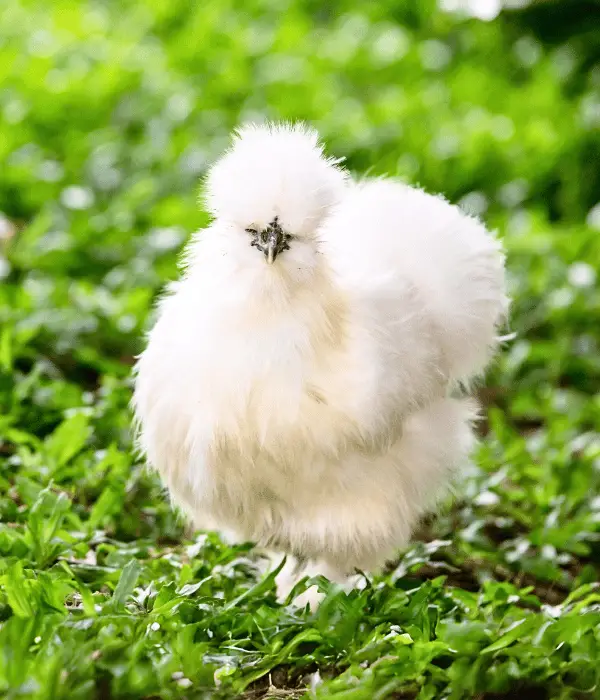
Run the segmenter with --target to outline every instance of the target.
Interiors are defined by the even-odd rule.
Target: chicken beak
[[[268,238],[267,243],[264,249],[266,260],[269,265],[273,264],[274,261],[277,256],[279,243],[276,231],[271,231]]]

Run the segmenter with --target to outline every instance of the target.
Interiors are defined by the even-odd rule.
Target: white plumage
[[[316,134],[303,126],[246,126],[236,136],[232,147],[208,174],[206,202],[215,219],[208,228],[197,233],[187,247],[183,278],[171,285],[159,304],[158,317],[138,363],[134,402],[141,448],[161,475],[175,500],[199,527],[211,528],[308,561],[306,570],[343,582],[356,568],[369,571],[380,567],[407,541],[417,520],[443,494],[453,470],[466,461],[473,443],[471,423],[476,410],[471,400],[450,395],[483,371],[496,345],[496,330],[505,313],[504,260],[499,243],[480,223],[440,198],[392,180],[353,181],[334,161],[324,156]]]

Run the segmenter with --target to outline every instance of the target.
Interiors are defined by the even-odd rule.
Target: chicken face
[[[272,264],[280,253],[290,248],[289,242],[292,238],[291,234],[286,233],[280,226],[277,215],[267,227],[261,230],[251,227],[244,229],[252,235],[251,246],[255,247],[260,251],[264,253],[267,263]]]

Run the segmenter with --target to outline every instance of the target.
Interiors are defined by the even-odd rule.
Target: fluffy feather
[[[335,165],[339,162],[325,156],[316,131],[301,125],[260,126],[248,125],[235,132],[232,147],[210,170],[207,180],[206,197],[207,208],[216,218],[244,229],[250,226],[266,226],[276,215],[280,215],[282,227],[294,235],[313,237],[319,224],[331,206],[343,196],[346,174]]]
[[[496,327],[505,314],[504,261],[499,244],[482,225],[442,199],[388,179],[354,183],[323,151],[314,132],[303,127],[251,126],[239,132],[230,151],[209,171],[206,202],[216,219],[192,238],[187,248],[185,272],[160,300],[157,319],[138,363],[134,402],[141,448],[167,484],[173,498],[199,527],[217,528],[235,537],[309,560],[311,568],[341,581],[356,568],[375,570],[406,543],[419,516],[432,507],[447,486],[451,472],[467,460],[473,441],[471,423],[476,411],[472,401],[450,397],[454,386],[465,385],[483,371],[496,345]],[[270,266],[250,242],[248,230],[266,227],[275,217],[290,237],[289,245]]]

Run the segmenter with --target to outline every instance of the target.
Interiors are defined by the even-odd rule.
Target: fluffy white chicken
[[[388,179],[355,182],[323,151],[316,133],[303,126],[246,126],[236,134],[231,149],[209,170],[206,203],[215,221],[195,235],[187,247],[183,277],[169,287],[159,304],[157,319],[138,363],[134,399],[140,445],[151,465],[159,471],[172,496],[198,527],[219,530],[240,541],[251,541],[304,562],[296,575],[320,573],[342,583],[356,570],[378,570],[408,540],[415,524],[447,488],[452,471],[467,460],[473,443],[474,402],[452,395],[484,370],[497,343],[496,330],[505,313],[504,258],[498,241],[479,223],[439,197]],[[280,578],[283,596],[294,581],[292,566]]]

